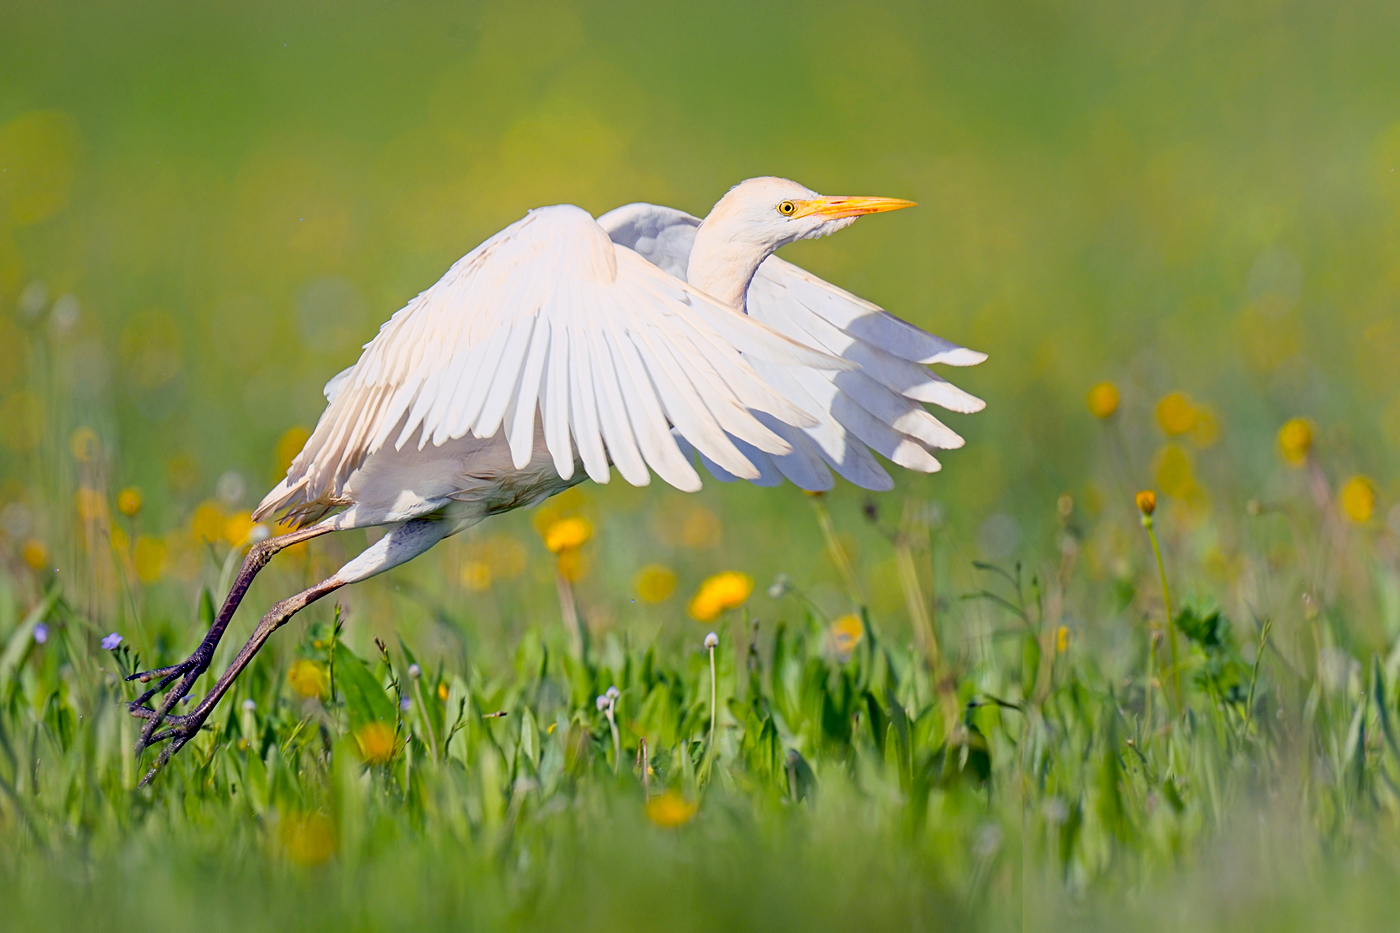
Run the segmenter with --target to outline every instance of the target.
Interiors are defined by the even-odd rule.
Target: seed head
[[[417,680],[421,675],[421,667],[416,663],[411,663],[408,669],[408,673],[411,678]]]
[[[611,685],[604,694],[610,701],[616,701],[620,696],[620,689],[615,685]]]
[[[714,632],[710,632],[705,636],[703,644],[706,649],[713,649],[717,647],[719,642],[718,635]]]

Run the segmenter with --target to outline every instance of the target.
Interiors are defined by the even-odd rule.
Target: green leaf
[[[213,594],[208,586],[202,587],[198,612],[200,620],[206,629],[213,627],[216,616]]]
[[[344,697],[349,714],[351,731],[356,730],[371,722],[393,723],[396,718],[396,711],[387,691],[362,660],[338,641],[335,646],[335,660],[338,689]]]

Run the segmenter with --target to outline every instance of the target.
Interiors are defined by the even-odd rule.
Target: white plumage
[[[927,368],[932,364],[973,365],[985,356],[929,334],[771,254],[787,242],[834,233],[862,215],[912,206],[896,199],[824,197],[784,178],[757,178],[731,188],[703,221],[670,208],[634,203],[596,219],[573,205],[540,208],[486,240],[382,326],[356,363],[326,384],[327,408],[287,474],[253,513],[259,521],[279,511],[301,528],[254,546],[200,648],[182,664],[132,676],[160,681],[128,706],[146,721],[138,746],[169,738],[162,762],[191,738],[265,640],[295,612],[332,591],[399,565],[490,514],[533,504],[586,478],[607,483],[613,466],[628,483],[646,486],[652,472],[686,492],[700,488],[695,458],[716,478],[776,485],[786,478],[807,491],[831,488],[833,471],[865,489],[888,490],[893,482],[874,454],[915,471],[939,470],[931,450],[962,446],[963,439],[923,408],[926,402],[957,412],[978,412],[984,405]],[[275,605],[196,710],[182,717],[168,713],[203,672],[252,578],[279,549],[332,530],[389,525],[387,534],[326,580]],[[144,704],[177,679],[157,710]]]

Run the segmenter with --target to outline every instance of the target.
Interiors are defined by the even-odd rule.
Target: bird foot
[[[164,746],[156,762],[138,783],[138,788],[147,786],[173,755],[180,751],[201,729],[210,711],[205,710],[186,716],[167,716],[163,720],[169,727],[146,738],[143,731],[143,739],[139,746],[143,749],[157,743],[169,740],[169,744]],[[133,710],[133,714],[144,718],[153,717],[156,711],[144,708],[145,714]],[[151,718],[151,724],[159,721]],[[151,728],[148,723],[147,730]]]
[[[208,711],[185,716],[171,715],[170,711],[175,704],[187,698],[196,680],[207,669],[212,657],[212,649],[202,644],[188,659],[176,665],[136,673],[127,677],[126,681],[157,682],[127,705],[131,716],[147,720],[136,743],[136,752],[138,756],[149,746],[165,739],[174,740],[162,752],[160,760],[143,781],[143,786],[175,751],[179,750],[199,729]],[[147,706],[148,702],[154,695],[169,688],[159,706]],[[156,732],[166,722],[171,727],[162,732]]]

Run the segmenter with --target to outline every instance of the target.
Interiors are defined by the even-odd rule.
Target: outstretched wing
[[[738,447],[782,456],[791,448],[771,427],[814,425],[814,419],[769,386],[753,369],[754,362],[806,369],[848,365],[721,305],[624,247],[613,244],[591,216],[576,206],[537,209],[489,239],[455,264],[444,277],[386,322],[355,365],[327,384],[328,407],[282,483],[260,507],[260,515],[278,508],[336,504],[348,478],[368,456],[386,445],[437,445],[469,434],[485,439],[504,431],[516,468],[523,468],[533,456],[536,411],[540,413],[546,445],[561,478],[573,476],[576,455],[592,480],[607,483],[610,463],[634,486],[649,483],[648,467],[683,491],[698,489],[701,482],[676,437],[735,476],[758,479],[762,474]]]
[[[771,366],[763,360],[752,360],[755,370],[790,401],[816,416],[818,424],[799,428],[760,418],[793,448],[785,454],[738,447],[760,471],[759,484],[778,484],[785,477],[806,490],[829,489],[833,482],[828,466],[858,486],[879,490],[891,488],[893,481],[871,454],[871,449],[899,465],[926,473],[941,469],[930,450],[962,447],[963,439],[926,410],[922,403],[932,403],[956,412],[980,412],[985,403],[951,384],[928,368],[929,364],[972,366],[987,357],[918,329],[869,302],[772,255],[759,268],[746,295],[747,314],[797,342],[839,356],[856,366],[846,370],[821,370]],[[669,207],[634,203],[605,214],[598,221],[612,238],[680,278],[684,276],[699,219]],[[740,478],[700,452],[707,469],[722,481]]]

